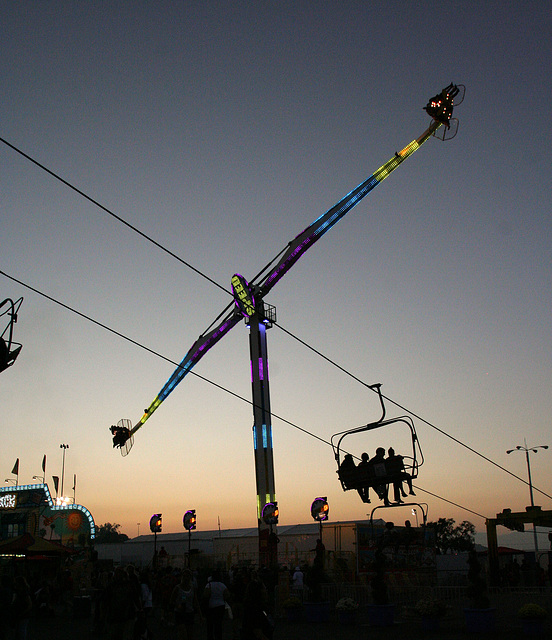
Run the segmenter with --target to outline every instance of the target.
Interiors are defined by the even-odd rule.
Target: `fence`
[[[430,598],[442,601],[451,608],[461,608],[468,605],[467,587],[463,586],[390,586],[388,590],[390,602],[405,609],[415,606],[419,600]],[[492,587],[487,590],[492,605],[502,610],[515,613],[523,603],[532,602],[550,610],[552,603],[552,589],[548,587]],[[323,598],[333,607],[340,598],[351,598],[362,607],[372,603],[372,592],[369,584],[342,583],[340,584],[326,584],[322,585]],[[309,598],[307,592],[304,599]]]

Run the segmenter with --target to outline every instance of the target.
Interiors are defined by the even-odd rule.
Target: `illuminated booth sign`
[[[95,524],[91,513],[86,507],[76,504],[56,504],[46,484],[33,484],[14,487],[0,487],[0,540],[4,541],[8,539],[28,534],[35,538],[43,538],[66,545],[73,546],[82,544],[82,540],[95,539]]]
[[[12,509],[16,508],[17,503],[17,499],[15,494],[11,494],[7,495],[0,495],[0,509]]]

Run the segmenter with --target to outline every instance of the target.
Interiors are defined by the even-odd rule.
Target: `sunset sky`
[[[134,448],[126,459],[112,448],[109,426],[124,417],[136,423],[191,345],[231,300],[229,279],[237,271],[250,280],[296,235],[427,128],[430,120],[421,107],[450,82],[466,85],[466,98],[453,114],[461,121],[457,137],[447,142],[431,139],[327,233],[272,290],[266,301],[276,307],[279,323],[268,332],[276,488],[281,524],[309,522],[313,497],[328,496],[331,521],[367,518],[368,509],[354,492],[342,493],[329,440],[332,434],[378,419],[377,397],[364,385],[382,382],[390,416],[413,412],[425,460],[415,484],[432,521],[440,517],[471,520],[481,532],[486,519],[506,507],[522,511],[529,502],[528,486],[478,454],[526,480],[525,455],[505,453],[517,445],[552,445],[551,341],[552,237],[551,120],[552,11],[542,2],[279,1],[241,2],[60,2],[0,2],[1,42],[0,196],[1,208],[0,300],[24,296],[14,336],[24,346],[16,365],[0,374],[0,465],[6,478],[20,457],[19,484],[30,483],[47,455],[47,481],[61,473],[62,445],[66,443],[65,494],[77,476],[76,501],[90,509],[97,523],[116,522],[131,537],[146,530],[151,513],[163,512],[164,532],[181,531],[184,511],[196,508],[199,529],[254,527],[256,518],[248,328],[240,322],[192,371],[136,435]],[[530,454],[538,504],[552,510],[552,451]],[[409,454],[404,434],[388,429],[353,437],[348,445],[355,454],[385,446]],[[36,160],[183,260],[175,259],[14,151],[7,142]],[[148,348],[143,349],[23,286],[31,287]],[[397,521],[410,517],[410,508],[377,515]]]

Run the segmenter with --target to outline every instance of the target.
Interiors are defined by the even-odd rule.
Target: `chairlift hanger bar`
[[[266,266],[252,281],[248,292],[251,298],[251,311],[249,315],[262,314],[264,297],[314,243],[328,231],[370,192],[385,179],[401,164],[416,151],[442,126],[449,127],[455,96],[459,94],[457,86],[451,84],[429,101],[425,109],[433,119],[429,127],[417,138],[400,151],[395,153],[393,157],[313,223],[288,243],[288,247]],[[236,294],[235,279],[239,277],[242,286],[248,286],[244,279],[237,274],[232,279],[234,297],[237,305],[224,315],[228,307],[222,312],[223,318],[216,326],[198,338],[137,423],[130,430],[111,428],[114,435],[114,446],[123,447],[127,441],[146,421],[207,352],[244,317],[243,307]],[[271,267],[280,255],[277,263]],[[268,268],[269,272],[262,276]]]

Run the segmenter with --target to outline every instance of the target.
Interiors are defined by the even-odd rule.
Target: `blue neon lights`
[[[418,149],[432,134],[435,127],[430,127],[417,139],[413,141],[381,167],[372,175],[350,192],[328,211],[318,218],[308,227],[291,241],[282,258],[265,280],[263,285],[259,288],[263,296],[282,278],[308,248],[336,223],[363,198],[383,180],[408,157]]]
[[[273,449],[272,433],[271,428],[264,423],[261,428],[262,442],[263,449]],[[253,424],[253,431],[254,449],[256,450],[258,449],[257,434],[257,426]]]
[[[191,370],[195,365],[207,352],[211,348],[240,320],[240,315],[233,313],[223,320],[219,326],[215,328],[212,332],[199,338],[181,361],[177,368],[172,374],[154,400],[150,405],[133,431],[143,425],[146,421]]]
[[[427,140],[432,136],[440,124],[435,122],[419,137],[397,153],[386,163],[294,238],[289,244],[282,257],[265,278],[263,284],[254,288],[261,305],[262,299],[270,290],[314,243],[331,228],[350,210],[407,158],[411,155]],[[217,343],[243,316],[250,317],[254,315],[256,310],[251,287],[240,274],[233,274],[232,283],[235,301],[241,312],[233,312],[222,321],[220,325],[211,332],[199,338],[188,352],[144,414],[139,422],[130,432],[133,433],[142,426],[145,422],[181,381],[205,353]],[[259,363],[259,377],[262,381],[264,376],[268,376],[268,372],[263,371],[262,362]]]

